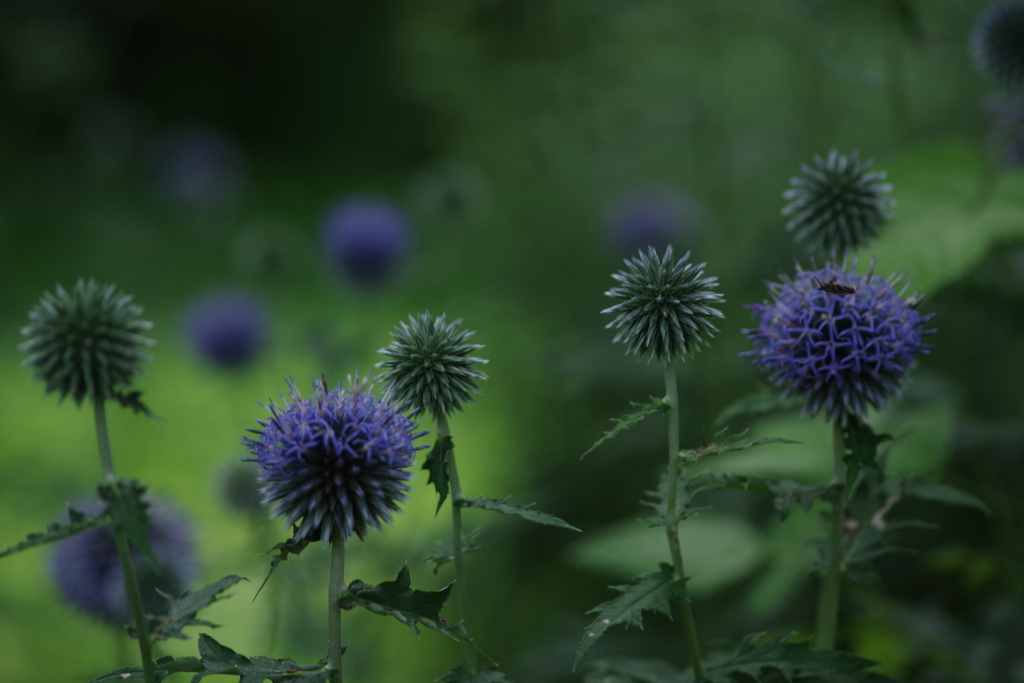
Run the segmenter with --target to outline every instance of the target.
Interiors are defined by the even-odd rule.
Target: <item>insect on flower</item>
[[[834,294],[856,294],[856,288],[836,282],[834,279],[823,283],[815,277],[814,279],[818,286],[818,290]]]

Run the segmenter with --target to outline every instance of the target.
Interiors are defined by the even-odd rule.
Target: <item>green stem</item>
[[[456,592],[463,624],[468,634],[473,637],[472,622],[462,543],[463,538],[461,510],[459,503],[463,497],[453,448],[448,453],[448,468],[451,496],[453,547],[453,560],[456,577]],[[473,643],[464,642],[467,668],[472,675],[478,672],[477,654]],[[438,438],[451,437],[446,415],[435,416]]]
[[[344,650],[341,643],[340,604],[341,596],[347,589],[344,577],[345,549],[345,539],[339,536],[334,538],[331,544],[331,566],[329,586],[328,631],[328,658],[327,669],[332,671],[330,679],[332,683],[342,683],[342,657]]]
[[[670,551],[676,576],[680,581],[680,606],[686,642],[689,652],[695,680],[699,680],[706,673],[702,660],[695,622],[686,586],[684,566],[678,534],[679,514],[677,507],[677,491],[680,472],[679,457],[679,404],[675,365],[670,362],[665,367],[666,400],[669,405],[669,455],[665,527]]]
[[[834,468],[831,483],[841,485],[839,500],[833,506],[829,540],[829,563],[822,578],[820,585],[815,634],[815,647],[822,649],[835,649],[838,624],[843,565],[843,523],[848,494],[845,480],[844,445],[842,428],[839,419],[834,422]]]
[[[141,594],[131,558],[128,542],[115,519],[111,527],[124,580],[131,613],[135,627],[142,665],[146,683],[155,683],[156,677],[147,623],[142,604]],[[117,481],[114,469],[103,400],[94,400],[93,405],[100,459],[105,480],[109,482]]]

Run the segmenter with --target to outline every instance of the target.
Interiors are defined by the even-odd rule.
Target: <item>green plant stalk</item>
[[[459,504],[463,498],[454,452],[453,448],[448,453],[448,468],[451,497],[453,546],[453,561],[456,578],[456,592],[463,624],[468,634],[473,638],[473,631],[462,541],[463,540],[461,508]],[[471,642],[464,642],[467,668],[472,674],[478,673],[478,662],[475,647]],[[450,437],[450,430],[446,415],[435,416],[438,438]]]
[[[147,623],[143,609],[141,595],[131,558],[128,542],[115,520],[111,527],[119,560],[122,570],[131,613],[135,627],[142,666],[146,683],[156,683],[156,677]],[[114,469],[104,404],[103,400],[93,400],[94,414],[100,460],[104,478],[108,482],[115,482],[117,478]]]
[[[680,472],[679,425],[679,404],[675,364],[671,362],[665,364],[666,400],[669,405],[669,454],[665,528],[676,577],[680,582],[680,608],[686,642],[689,652],[695,680],[699,680],[705,673],[693,614],[685,581],[685,573],[678,533],[679,517],[677,506],[677,491]]]
[[[843,524],[848,494],[845,480],[846,470],[844,459],[845,450],[841,423],[837,420],[834,424],[834,468],[831,484],[840,484],[841,488],[838,502],[833,505],[829,539],[829,562],[820,584],[815,633],[815,647],[822,649],[835,649],[838,624],[843,565]]]
[[[328,662],[326,668],[331,671],[331,683],[342,683],[342,657],[344,650],[341,643],[340,604],[341,597],[347,589],[344,577],[345,549],[345,538],[339,536],[334,538],[331,544],[331,565],[329,585],[328,634]]]

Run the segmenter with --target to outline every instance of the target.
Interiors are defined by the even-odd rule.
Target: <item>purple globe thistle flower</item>
[[[108,526],[98,526],[57,542],[50,559],[52,577],[64,599],[88,614],[113,626],[131,622],[130,608],[114,539]],[[181,593],[198,575],[198,565],[195,555],[190,522],[184,515],[168,504],[157,501],[148,507],[149,522],[148,531],[152,549],[159,566],[155,567],[132,545],[131,556],[139,584],[145,613],[159,613],[166,601],[156,590],[173,595]],[[104,508],[96,500],[73,506],[86,514],[96,514]]]
[[[314,380],[314,395],[308,399],[303,399],[292,380],[282,406],[270,403],[271,418],[257,421],[263,430],[248,430],[259,435],[258,439],[246,438],[242,441],[260,467],[259,476],[264,505],[273,504],[272,515],[286,517],[288,525],[296,527],[294,537],[297,541],[321,539],[326,546],[340,533],[345,540],[355,533],[362,540],[369,528],[380,529],[383,523],[389,523],[410,489],[407,482],[413,475],[405,469],[413,464],[417,450],[426,446],[414,446],[413,442],[428,432],[416,432],[417,423],[402,413],[404,407],[393,404],[389,397],[379,398],[370,394],[371,384],[357,379],[354,389],[327,389],[323,380]]]
[[[759,327],[742,331],[753,341],[754,349],[739,355],[751,358],[755,365],[770,373],[770,382],[785,389],[783,396],[798,396],[806,399],[805,413],[814,415],[824,407],[827,421],[838,420],[845,425],[849,414],[864,416],[869,407],[882,409],[890,397],[898,394],[904,377],[918,354],[928,353],[929,345],[923,343],[923,337],[934,332],[923,327],[933,314],[921,316],[916,309],[921,300],[919,294],[906,299],[894,289],[901,276],[895,275],[885,279],[873,273],[873,267],[864,275],[855,274],[855,265],[849,269],[833,264],[819,270],[805,271],[798,266],[796,277],[768,285],[774,301],[750,305]]]
[[[410,232],[407,219],[403,211],[395,205],[387,201],[365,198],[354,198],[337,203],[328,212],[323,222],[322,232],[324,249],[333,267],[358,284],[369,286],[380,284],[389,278],[403,258],[410,244]]]
[[[1020,90],[1024,84],[1024,2],[1014,0],[993,5],[980,16],[971,34],[971,51],[978,68],[1012,90]]]
[[[649,246],[661,251],[670,244],[676,243],[689,236],[695,231],[697,222],[693,205],[682,196],[666,191],[648,190],[630,194],[621,198],[611,207],[608,217],[608,224],[613,241],[622,253],[632,254],[645,249]]]
[[[185,330],[190,343],[201,357],[215,365],[227,368],[234,368],[243,366],[253,360],[266,346],[269,326],[266,308],[260,300],[252,294],[236,290],[222,290],[206,294],[194,302],[185,316]]]
[[[165,135],[154,146],[151,157],[151,162],[157,191],[167,200],[188,209],[205,210],[231,204],[237,199],[243,184],[243,162],[241,153],[231,141],[215,131],[203,129],[181,129]]]

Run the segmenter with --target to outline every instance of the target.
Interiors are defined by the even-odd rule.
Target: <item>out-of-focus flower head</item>
[[[630,193],[622,197],[610,208],[607,219],[611,237],[621,253],[632,254],[653,246],[658,252],[670,245],[692,238],[698,227],[696,210],[692,202],[680,194],[664,190],[651,190]]]
[[[54,292],[46,292],[38,303],[29,313],[29,325],[22,328],[21,333],[27,339],[18,348],[29,355],[22,364],[35,369],[33,379],[45,382],[47,393],[57,392],[63,400],[69,396],[79,405],[86,399],[102,402],[131,387],[133,377],[142,372],[140,364],[151,359],[144,350],[155,343],[141,334],[152,328],[152,323],[141,318],[143,308],[132,301],[132,296],[119,292],[114,285],[100,285],[93,281],[79,280],[70,293],[58,284]]]
[[[331,207],[323,221],[322,234],[324,248],[331,265],[339,272],[357,284],[368,286],[378,285],[386,281],[393,275],[405,256],[411,241],[410,231],[406,215],[397,205],[383,200],[366,198],[353,198],[338,203]]]
[[[257,469],[246,463],[234,461],[223,467],[217,472],[216,481],[217,493],[223,504],[230,509],[251,517],[265,517],[266,513],[260,491],[260,484]]]
[[[485,364],[487,360],[469,355],[484,347],[468,341],[476,332],[460,329],[461,318],[447,323],[445,314],[435,317],[427,311],[400,323],[392,333],[393,341],[378,351],[387,357],[376,366],[387,369],[380,376],[381,381],[389,383],[391,391],[397,400],[410,403],[415,409],[426,411],[436,419],[462,409],[470,400],[471,393],[481,393],[474,380],[486,379],[487,375],[473,366]]]
[[[50,559],[51,575],[61,594],[66,601],[93,617],[112,625],[130,623],[131,614],[114,538],[108,526],[98,526],[57,542]],[[158,563],[157,568],[132,545],[130,553],[142,595],[144,612],[158,614],[165,605],[165,600],[156,590],[177,596],[198,576],[198,569],[190,522],[183,514],[167,503],[155,501],[147,509],[149,520],[148,532],[153,554]],[[93,516],[103,510],[103,504],[92,500],[72,507]]]
[[[203,210],[214,209],[233,204],[239,198],[244,182],[243,159],[240,150],[228,138],[213,130],[196,128],[176,130],[165,135],[155,143],[151,156],[152,168],[158,193],[168,201],[189,210]]]
[[[754,350],[740,354],[768,373],[772,383],[785,389],[784,396],[797,396],[806,399],[804,413],[814,415],[823,409],[827,420],[846,424],[849,415],[864,416],[870,407],[882,409],[890,398],[899,393],[904,379],[919,354],[927,353],[930,346],[923,341],[924,336],[935,331],[925,329],[925,323],[933,317],[917,313],[920,295],[904,298],[895,288],[901,276],[896,275],[886,278],[873,274],[873,265],[867,274],[857,275],[855,262],[849,267],[833,264],[817,270],[805,271],[798,267],[795,277],[768,284],[773,301],[750,305],[759,327],[743,331],[753,342]]]
[[[191,304],[185,316],[184,326],[189,341],[199,355],[212,364],[227,368],[241,367],[249,363],[263,351],[268,341],[269,318],[266,307],[260,299],[248,292],[227,289],[212,292],[202,296]]]
[[[717,329],[712,322],[712,318],[723,318],[721,311],[712,306],[724,302],[722,295],[711,290],[717,285],[717,277],[703,277],[705,264],[689,263],[689,251],[677,261],[670,244],[661,257],[652,246],[625,261],[626,268],[611,276],[620,284],[607,291],[605,295],[622,301],[602,311],[617,316],[605,327],[617,329],[613,343],[626,343],[629,352],[662,362],[672,362],[691,354],[702,344],[706,345]]]
[[[1002,85],[1013,91],[1021,91],[1024,87],[1024,2],[1017,0],[995,3],[981,14],[971,33],[971,49],[975,62],[979,69],[996,80]]]
[[[789,231],[796,230],[796,241],[806,240],[827,254],[841,254],[859,248],[875,237],[893,215],[891,210],[895,202],[887,196],[893,186],[883,182],[886,176],[885,172],[871,171],[873,160],[861,162],[856,151],[847,156],[832,150],[825,159],[815,156],[813,165],[801,165],[804,176],[791,177],[792,188],[782,194],[789,202],[782,210],[782,215],[791,217],[786,226]]]
[[[323,380],[314,380],[314,393],[309,399],[303,398],[292,381],[281,405],[270,404],[271,417],[258,421],[262,429],[250,431],[259,436],[254,439],[246,437],[243,442],[258,465],[263,503],[272,506],[272,515],[286,518],[288,525],[295,527],[294,539],[313,541],[320,539],[325,545],[338,538],[345,540],[354,534],[362,540],[369,529],[380,529],[405,500],[412,474],[407,470],[414,462],[416,451],[426,446],[414,446],[413,441],[427,433],[416,431],[417,423],[403,414],[403,406],[394,404],[387,396],[379,398],[369,393],[372,388],[367,381],[357,381],[351,390],[340,387],[329,390]]]
[[[985,98],[983,105],[989,115],[991,124],[988,142],[990,153],[995,160],[1010,166],[1017,166],[1024,163],[1024,96],[1003,97],[998,95]]]

